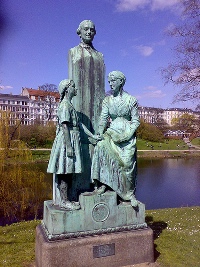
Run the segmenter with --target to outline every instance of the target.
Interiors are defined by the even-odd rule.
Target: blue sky
[[[55,0],[3,0],[1,6],[4,29],[1,35],[0,52],[0,93],[7,93],[20,94],[22,86],[36,89],[44,83],[52,83],[58,85],[62,79],[67,78],[68,72],[67,55],[70,48],[78,45],[80,38],[76,33],[79,23],[85,19],[90,19],[95,23],[97,32],[93,42],[94,48],[103,53],[106,67],[106,76],[110,71],[119,70],[125,74],[127,81],[124,89],[137,98],[140,105],[145,106],[168,108],[173,107],[194,108],[190,102],[172,105],[173,96],[177,90],[171,85],[165,86],[159,70],[173,60],[174,55],[172,50],[176,41],[166,36],[165,32],[167,28],[174,24],[181,23],[179,0]],[[109,88],[106,80],[106,92]]]

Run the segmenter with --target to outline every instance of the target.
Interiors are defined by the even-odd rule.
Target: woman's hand
[[[73,147],[69,147],[67,150],[67,156],[69,157],[73,157],[74,156],[74,152],[72,148]]]
[[[96,134],[98,135],[94,135],[92,136],[94,140],[95,139],[96,141],[100,141],[103,140],[103,136],[100,136],[100,134]]]

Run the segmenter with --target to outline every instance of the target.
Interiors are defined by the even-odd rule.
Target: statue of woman
[[[111,87],[112,95],[108,96],[103,100],[99,126],[99,135],[103,140],[98,143],[95,148],[92,164],[91,173],[92,182],[95,182],[95,193],[103,193],[108,187],[114,190],[123,201],[131,201],[131,206],[136,207],[138,203],[135,197],[137,167],[136,156],[136,131],[140,123],[139,120],[137,100],[132,96],[125,92],[123,89],[126,79],[123,73],[119,71],[112,71],[108,76],[108,81]]]

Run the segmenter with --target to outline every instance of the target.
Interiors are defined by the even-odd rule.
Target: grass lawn
[[[193,145],[200,146],[200,137],[196,138],[194,138],[191,142]]]
[[[190,207],[192,208],[169,209],[156,210],[146,211],[146,220],[149,225],[154,231],[155,256],[160,266],[169,267],[200,266],[200,207]]]
[[[180,140],[166,140],[162,143],[158,142],[152,142],[144,140],[138,138],[137,141],[137,146],[138,150],[151,150],[153,148],[151,147],[152,145],[154,150],[187,150],[188,148],[184,141]]]
[[[32,151],[32,156],[34,161],[45,161],[49,160],[51,151],[49,150],[32,150],[31,153]]]
[[[160,266],[167,267],[200,266],[200,207],[193,207],[189,208],[150,210],[146,211],[146,220],[148,224],[154,231],[155,256],[156,262],[160,264]],[[26,222],[17,223],[4,227],[0,227],[0,266],[19,267],[27,267],[34,262],[35,228],[41,221],[30,221]]]
[[[188,150],[188,146],[181,140],[169,140],[162,143],[156,142],[151,142],[143,140],[138,138],[137,141],[137,146],[138,150],[152,150],[151,145],[153,146],[153,150],[161,150],[159,151],[166,150]],[[42,148],[39,150],[32,150],[33,160],[36,161],[48,161],[50,156],[50,150],[42,150]]]

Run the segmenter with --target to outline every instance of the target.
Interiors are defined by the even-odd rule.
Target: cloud
[[[166,41],[164,39],[155,43],[153,44],[156,46],[162,46],[166,45]]]
[[[11,86],[6,86],[0,85],[0,90],[13,89],[13,87]]]
[[[151,55],[154,51],[154,50],[151,46],[147,46],[141,45],[140,46],[136,46],[136,48],[140,53],[141,55],[146,56],[146,57]]]
[[[126,57],[130,54],[124,49],[121,49],[123,50],[120,50],[121,55],[122,57]]]
[[[133,46],[133,48],[137,49],[141,55],[145,56],[146,57],[150,56],[154,51],[155,48],[159,46],[164,46],[165,44],[165,40],[160,40],[162,41],[155,42],[150,45],[151,46],[143,45]]]
[[[135,97],[138,99],[151,98],[162,98],[166,96],[166,93],[163,93],[162,90],[157,89],[157,87],[153,86],[149,86],[145,88],[144,89],[144,93]]]
[[[131,11],[133,11],[139,8],[142,8],[148,4],[149,0],[118,0],[116,6],[116,10],[120,12]]]
[[[115,7],[118,12],[123,12],[134,11],[138,9],[144,9],[148,8],[153,11],[158,10],[171,9],[179,3],[182,1],[180,0],[118,0]]]
[[[151,2],[150,6],[151,10],[160,10],[169,9],[173,7],[179,3],[180,3],[180,0],[153,0],[148,2]]]

